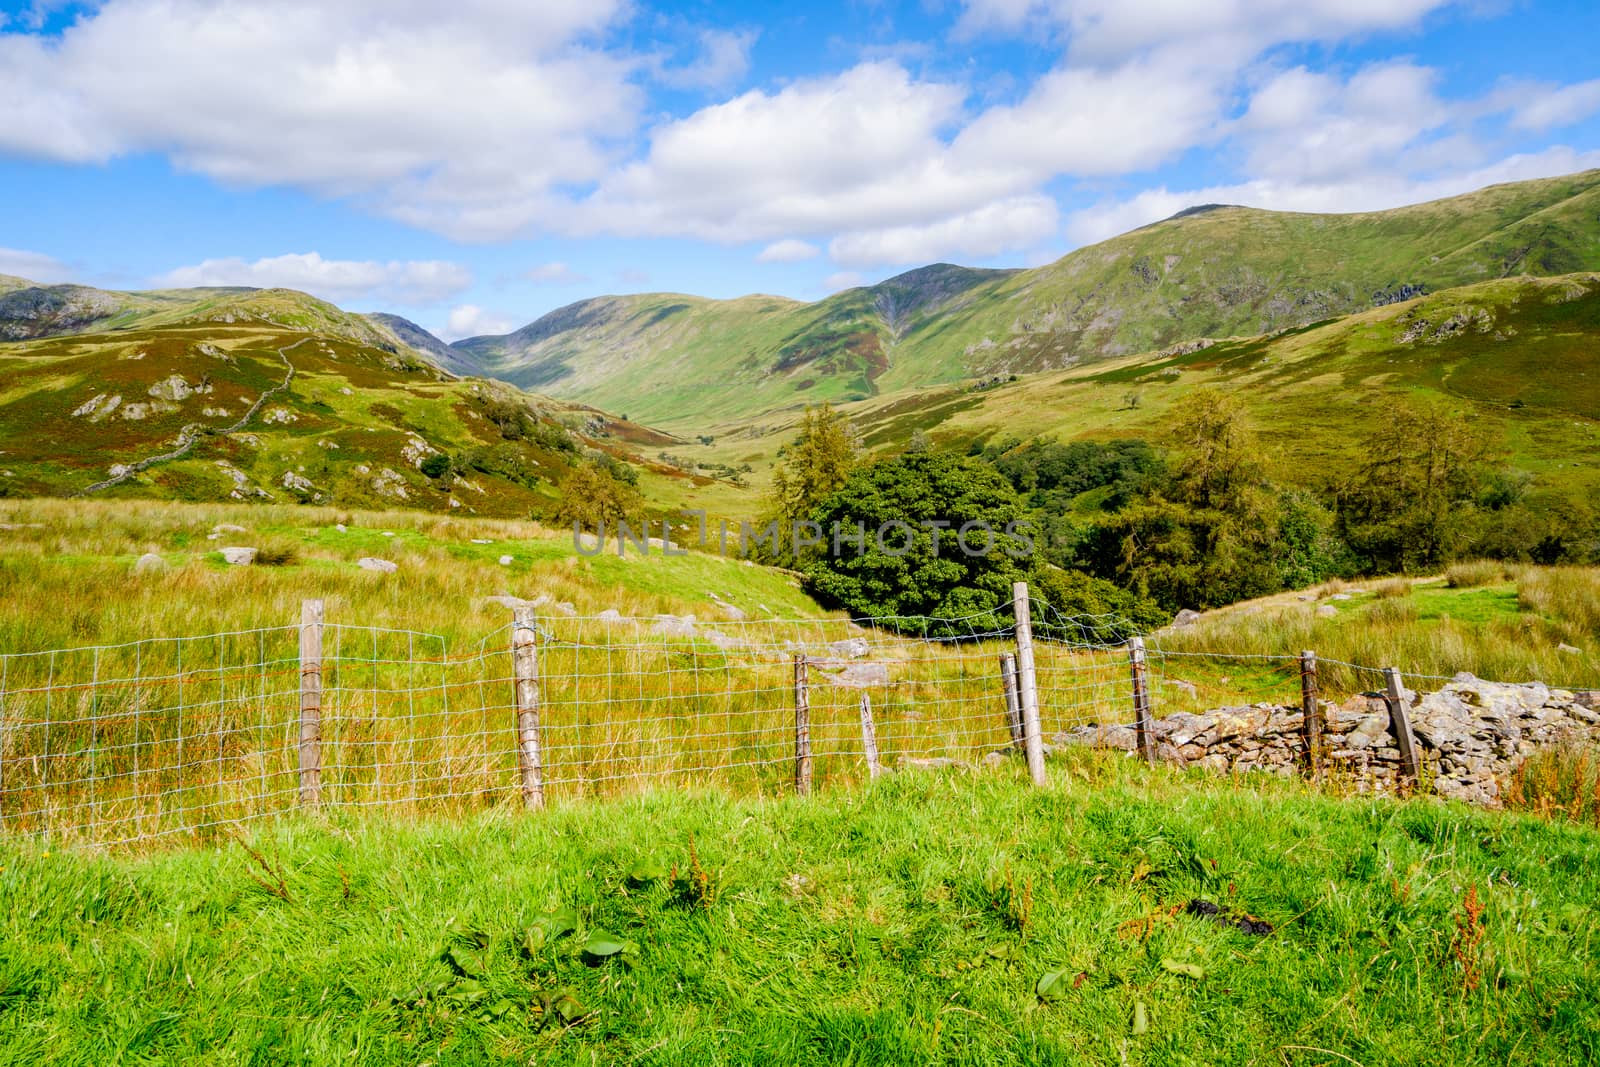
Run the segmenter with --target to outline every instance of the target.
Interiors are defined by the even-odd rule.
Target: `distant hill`
[[[403,344],[427,357],[439,367],[451,373],[462,376],[484,376],[483,370],[463,351],[452,347],[422,327],[400,316],[386,313],[376,313],[365,316],[368,320]]]
[[[910,388],[1066,367],[1161,348],[1193,338],[1266,334],[1486,279],[1600,270],[1600,174],[1599,170],[1558,178],[1499,185],[1457,197],[1386,211],[1338,215],[1276,212],[1224,205],[1202,205],[1027,271],[978,271],[942,263],[809,304],[765,295],[720,301],[675,294],[593,298],[562,308],[509,335],[466,339],[450,346],[496,377],[685,431],[703,429],[809,401],[859,399]]]

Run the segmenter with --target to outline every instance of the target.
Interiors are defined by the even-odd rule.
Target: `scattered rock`
[[[398,569],[398,565],[392,561],[371,557],[363,557],[356,562],[359,568],[372,572],[381,573],[395,573]]]
[[[1556,650],[1561,653],[1570,654],[1583,655],[1582,649],[1565,643],[1559,643]]]
[[[611,608],[601,611],[596,617],[597,619],[609,622],[620,622],[625,618],[619,610]]]
[[[483,545],[491,544],[494,542],[489,539],[472,539],[471,544]]]
[[[1328,599],[1331,601],[1348,601],[1354,598],[1350,594],[1341,592],[1330,595]]]
[[[1181,629],[1195,624],[1202,616],[1201,612],[1190,609],[1181,609],[1174,617],[1170,625],[1171,629]]]
[[[1190,698],[1196,698],[1198,695],[1197,687],[1192,683],[1186,681],[1173,679],[1167,679],[1162,684],[1166,687],[1177,691]]]
[[[501,555],[498,560],[498,563],[503,566],[510,566],[514,561],[514,557],[510,555]]]
[[[284,488],[299,493],[309,493],[314,492],[314,485],[309,479],[294,471],[285,471],[280,482]]]
[[[920,770],[924,771],[949,769],[964,766],[961,761],[947,757],[919,758],[903,756],[896,761],[896,767],[900,770]]]
[[[861,658],[869,654],[870,647],[866,639],[861,637],[853,637],[829,643],[827,647],[833,656],[844,658]]]
[[[253,547],[224,547],[219,550],[225,562],[231,565],[251,565],[254,561],[258,550]]]
[[[694,615],[677,616],[668,614],[655,615],[655,632],[667,636],[693,636],[696,631],[696,620]]]
[[[133,568],[134,573],[139,574],[159,573],[167,570],[168,566],[165,560],[161,555],[152,552],[141,555],[136,561]]]
[[[1334,618],[1339,614],[1338,609],[1330,605],[1319,605],[1315,610],[1315,615],[1320,618]]]

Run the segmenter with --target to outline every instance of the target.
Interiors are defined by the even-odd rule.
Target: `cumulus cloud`
[[[768,245],[757,255],[757,261],[763,263],[791,263],[804,261],[814,258],[820,254],[820,249],[814,244],[796,239],[784,239]]]
[[[588,276],[574,270],[566,262],[554,261],[536,266],[525,272],[524,276],[527,280],[543,285],[573,285],[586,283],[590,280]]]
[[[510,318],[485,311],[481,306],[470,304],[461,304],[450,309],[445,328],[437,334],[445,341],[452,342],[466,337],[505,334],[512,332],[517,326]]]
[[[9,275],[40,283],[51,284],[70,280],[71,273],[65,264],[53,257],[41,253],[0,247],[0,275]]]
[[[622,0],[462,0],[443,6],[420,0],[351,0],[334,5],[301,0],[234,0],[106,0],[54,38],[25,33],[0,33],[0,93],[12,117],[0,128],[0,152],[88,163],[144,151],[165,152],[182,168],[235,184],[286,183],[329,195],[357,195],[388,212],[464,236],[498,236],[540,214],[553,185],[598,179],[612,159],[608,138],[633,134],[640,102],[628,62],[584,43],[618,16]]]
[[[925,262],[953,254],[984,258],[1012,249],[1038,244],[1055,236],[1058,226],[1058,210],[1054,200],[1039,194],[996,202],[967,213],[933,223],[872,230],[842,235],[829,243],[830,256],[843,266],[862,267]]]
[[[473,283],[471,273],[464,266],[446,261],[364,261],[324,259],[317,251],[259,259],[249,262],[239,258],[207,259],[198,264],[177,268],[158,279],[158,284],[170,287],[223,286],[278,287],[302,290],[331,301],[378,301],[413,305],[437,302],[459,294]]]
[[[1600,111],[1600,78],[1560,88],[1549,85],[1537,85],[1525,86],[1520,94],[1523,98],[1512,115],[1511,125],[1518,130],[1538,131],[1575,124]]]

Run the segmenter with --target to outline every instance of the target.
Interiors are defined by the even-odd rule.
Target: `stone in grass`
[[[254,562],[258,550],[253,547],[224,547],[219,550],[225,562],[231,565],[249,565]]]
[[[135,574],[143,574],[164,572],[169,568],[163,557],[156,553],[151,552],[141,555],[135,563],[133,569]]]
[[[1583,649],[1564,643],[1559,643],[1556,650],[1561,653],[1581,655]]]
[[[503,566],[510,566],[514,561],[514,557],[510,555],[501,555],[498,560],[499,564]]]
[[[381,573],[395,573],[398,569],[398,565],[392,561],[370,557],[363,557],[356,562],[359,568],[372,572]]]

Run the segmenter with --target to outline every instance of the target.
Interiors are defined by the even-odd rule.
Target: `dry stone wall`
[[[1488,682],[1463,673],[1435,692],[1405,694],[1411,726],[1419,747],[1425,783],[1437,794],[1486,806],[1499,806],[1502,786],[1527,757],[1542,747],[1565,743],[1600,744],[1600,692],[1555,689],[1539,683],[1515,684]],[[1306,761],[1301,709],[1262,704],[1220,708],[1200,714],[1176,713],[1153,722],[1159,759],[1224,772],[1262,771],[1286,775],[1300,772]],[[1399,777],[1399,752],[1387,703],[1378,694],[1362,694],[1340,703],[1322,702],[1328,767],[1355,780],[1362,788],[1377,792],[1392,791]],[[1131,725],[1087,726],[1055,734],[1053,744],[1097,745],[1134,752],[1138,736]]]

